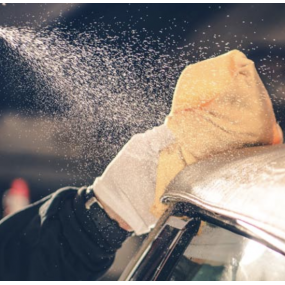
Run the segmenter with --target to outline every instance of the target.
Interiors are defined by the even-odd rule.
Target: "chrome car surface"
[[[284,280],[285,264],[285,212],[283,211],[285,198],[285,149],[284,145],[265,147],[255,147],[229,152],[209,158],[187,167],[179,173],[169,186],[161,200],[170,205],[167,211],[122,275],[120,280],[180,280],[181,276],[181,268],[189,268],[186,278],[181,280],[199,280],[198,276],[212,280],[219,276],[219,280]],[[249,264],[246,258],[251,255],[256,257]],[[226,243],[230,244],[223,255],[222,250]],[[211,240],[211,247],[205,251]],[[218,275],[217,268],[223,272]],[[217,273],[211,273],[214,267]],[[194,276],[195,269],[199,274]],[[183,259],[188,261],[181,263]],[[276,269],[276,263],[280,268]]]

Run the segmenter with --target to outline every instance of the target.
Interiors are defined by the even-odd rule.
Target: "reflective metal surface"
[[[152,281],[167,280],[173,268],[189,243],[196,234],[200,224],[200,220],[184,216],[180,217],[171,215],[178,212],[174,209],[170,208],[161,219],[159,223],[143,244],[140,250],[135,257],[130,263],[120,278],[120,280],[135,281],[133,280],[146,281]]]
[[[198,233],[191,241],[173,269],[169,279],[172,281],[260,281],[270,281],[285,280],[285,256],[278,253],[270,249],[262,244],[209,223],[202,223]]]
[[[284,209],[285,203],[285,148],[283,144],[278,146],[248,148],[219,155],[189,166],[179,173],[169,186],[163,198],[164,201],[185,202],[193,205],[198,212],[233,225],[241,229],[260,240],[264,241],[285,254],[285,213]]]

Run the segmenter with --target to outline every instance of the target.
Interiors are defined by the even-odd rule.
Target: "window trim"
[[[278,246],[278,240],[274,240],[275,236],[270,236],[271,240],[268,240],[268,234],[260,230],[254,226],[238,220],[233,220],[221,215],[200,209],[187,203],[172,203],[159,221],[156,227],[149,235],[135,256],[128,265],[119,280],[132,281],[138,280],[143,281],[152,281],[167,280],[171,272],[170,268],[173,268],[188,245],[199,230],[201,219],[210,222],[220,227],[261,243],[271,249],[284,255],[285,253]],[[147,261],[152,260],[152,265]]]
[[[173,267],[192,239],[198,231],[200,224],[200,219],[196,217],[189,217],[187,214],[182,216],[180,207],[176,204],[175,206],[169,208],[160,220],[159,223],[143,244],[139,251],[134,258],[129,264],[121,276],[119,280],[129,281],[133,281],[137,280],[142,281],[153,281],[166,280],[171,271],[168,269]]]

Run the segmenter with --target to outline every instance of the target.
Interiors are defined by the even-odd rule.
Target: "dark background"
[[[114,31],[122,29],[122,25],[118,26],[115,22],[128,23],[124,27],[128,29],[135,29],[139,33],[145,29],[154,37],[160,37],[161,41],[171,38],[177,46],[195,42],[197,46],[188,62],[193,62],[202,59],[200,46],[207,47],[207,56],[217,55],[234,48],[242,50],[250,59],[254,60],[262,78],[271,96],[278,121],[285,130],[284,78],[285,6],[281,4],[7,4],[0,7],[0,26],[12,26],[17,27],[28,26],[37,28],[61,25],[69,29],[84,31],[89,25],[95,22],[112,26]],[[11,181],[17,177],[22,177],[29,183],[32,202],[50,193],[63,186],[70,185],[79,186],[92,183],[93,179],[103,171],[104,167],[100,169],[93,167],[99,158],[94,157],[94,165],[90,164],[86,165],[81,153],[69,148],[69,133],[73,130],[62,130],[63,136],[59,137],[46,133],[50,128],[49,113],[31,100],[24,100],[34,96],[33,89],[19,88],[26,83],[21,81],[21,66],[18,73],[8,73],[7,66],[14,64],[13,59],[5,51],[3,43],[0,39],[0,194],[9,188]],[[171,105],[172,89],[167,98],[167,105]],[[102,165],[106,166],[113,157],[108,157]],[[170,50],[171,56],[176,57],[176,50]],[[17,61],[13,69],[17,71]],[[102,137],[107,134],[102,131]]]

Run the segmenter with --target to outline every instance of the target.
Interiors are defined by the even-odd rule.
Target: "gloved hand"
[[[112,211],[115,218],[119,217],[138,234],[146,233],[154,226],[158,218],[163,212],[166,206],[162,205],[159,200],[165,189],[172,179],[187,165],[209,156],[229,149],[262,144],[276,144],[282,142],[282,132],[276,121],[269,96],[256,71],[253,62],[247,59],[244,54],[238,51],[233,51],[224,55],[188,66],[180,77],[175,90],[171,112],[163,125],[143,134],[135,135],[125,146],[107,168],[102,176],[96,179],[93,185],[93,190],[100,201]]]
[[[146,132],[147,133],[134,135],[108,166],[101,177],[97,178],[92,186],[95,194],[105,208],[110,216],[120,222],[121,225],[125,223],[138,234],[142,234],[148,232],[152,226],[156,223],[157,218],[150,213],[150,209],[154,201],[155,196],[156,176],[157,165],[160,151],[169,145],[174,142],[174,137],[166,126],[162,125]],[[113,212],[110,215],[110,210]]]

